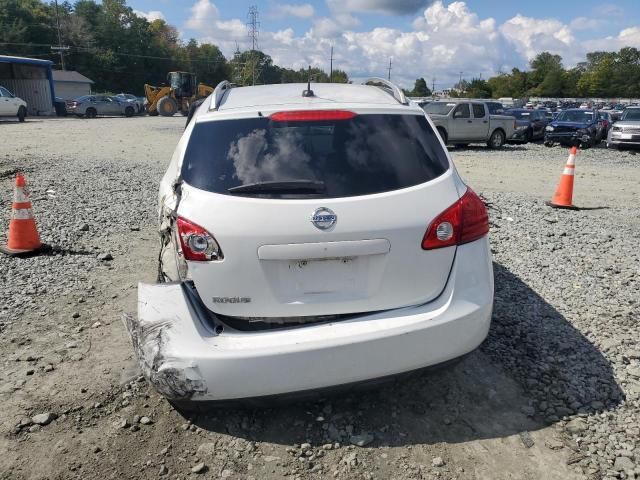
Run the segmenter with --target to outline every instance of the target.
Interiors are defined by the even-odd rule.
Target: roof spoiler
[[[362,84],[376,86],[380,88],[394,97],[399,103],[404,105],[408,105],[409,103],[404,93],[400,87],[390,81],[380,77],[370,77],[365,80]]]

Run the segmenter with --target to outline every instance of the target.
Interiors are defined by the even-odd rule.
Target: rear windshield
[[[557,119],[559,121],[573,122],[582,123],[590,123],[593,119],[593,111],[577,110],[569,110],[560,113]]]
[[[447,115],[456,105],[455,103],[435,102],[431,102],[423,107],[426,113],[431,114]]]
[[[634,108],[630,109],[625,109],[622,115],[621,120],[633,121],[637,121],[640,120],[640,108]]]
[[[268,117],[202,122],[195,125],[186,150],[182,170],[183,180],[195,187],[220,194],[239,193],[227,191],[234,187],[265,182],[315,182],[323,187],[321,191],[289,195],[285,192],[243,192],[242,195],[276,198],[330,198],[374,194],[408,187],[429,181],[443,174],[449,167],[448,159],[437,137],[424,116],[412,115],[360,115],[344,120],[298,121],[271,121]]]

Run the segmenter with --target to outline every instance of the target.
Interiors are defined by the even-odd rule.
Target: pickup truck
[[[464,147],[470,143],[486,143],[491,148],[501,148],[507,140],[512,138],[516,129],[514,116],[496,115],[491,114],[485,102],[477,100],[452,100],[450,101],[437,101],[426,104],[423,108],[436,127],[445,144],[452,144]]]

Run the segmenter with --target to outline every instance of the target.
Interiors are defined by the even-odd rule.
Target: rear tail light
[[[487,209],[481,199],[470,188],[466,193],[456,202],[435,218],[428,227],[422,242],[422,249],[428,250],[463,244],[477,240],[487,234],[489,230],[489,225]]]
[[[354,112],[342,110],[302,110],[298,111],[291,111],[277,112],[270,115],[270,120],[278,122],[312,121],[339,120],[347,120],[357,116]]]
[[[183,218],[177,217],[177,228],[184,259],[192,261],[204,261],[219,260],[223,258],[221,250],[215,238],[205,229]]]

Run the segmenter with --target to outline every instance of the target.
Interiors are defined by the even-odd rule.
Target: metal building
[[[70,71],[52,70],[55,93],[56,96],[65,100],[72,100],[84,95],[90,95],[92,92],[92,85],[94,82],[90,79],[75,71]]]
[[[54,87],[52,77],[52,61],[46,60],[7,56],[0,55],[0,84],[28,103],[28,115],[50,115],[54,113]]]

